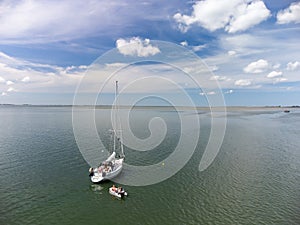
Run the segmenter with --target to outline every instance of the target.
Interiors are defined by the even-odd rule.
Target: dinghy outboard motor
[[[120,191],[117,193],[121,195],[121,197],[122,199],[125,195],[125,190],[121,187],[120,186]]]
[[[94,175],[94,170],[95,169],[91,168],[89,170],[89,175],[90,177]]]

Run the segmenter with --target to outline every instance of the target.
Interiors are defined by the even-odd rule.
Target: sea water
[[[280,108],[275,110],[245,108],[228,110],[226,132],[219,153],[211,165],[205,171],[199,172],[199,164],[210,135],[211,119],[209,112],[205,110],[192,115],[188,109],[180,111],[183,116],[197,116],[200,120],[200,128],[190,127],[194,129],[200,129],[199,141],[191,158],[185,166],[170,178],[156,184],[145,186],[123,186],[130,195],[124,200],[119,200],[109,195],[108,189],[114,182],[105,182],[99,185],[91,183],[88,176],[89,164],[84,160],[75,140],[72,124],[72,107],[0,106],[0,224],[144,224],[296,224],[300,224],[300,110],[292,109],[290,113],[285,113]],[[178,143],[180,136],[180,118],[177,111],[153,107],[146,109],[134,109],[131,113],[130,125],[133,133],[140,139],[150,136],[149,121],[154,117],[161,117],[167,125],[167,132],[163,141],[152,150],[143,152],[135,151],[125,146],[126,162],[135,166],[156,164],[162,161],[170,155]],[[111,127],[109,109],[95,109],[95,120],[99,134],[106,148],[109,148],[110,135],[108,131]],[[83,107],[77,107],[74,112],[84,115],[88,109]],[[122,176],[134,176],[123,171]]]

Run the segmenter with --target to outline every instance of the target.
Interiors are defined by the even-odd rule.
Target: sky
[[[73,104],[74,96],[80,89],[84,96],[79,104],[91,104],[94,100],[93,93],[97,93],[103,104],[110,104],[113,98],[113,82],[105,83],[111,74],[115,74],[113,78],[119,80],[120,88],[129,86],[127,96],[155,96],[167,99],[171,96],[181,98],[179,91],[187,93],[196,105],[202,105],[215,95],[222,95],[226,105],[254,106],[275,105],[300,105],[300,1],[288,0],[215,0],[190,1],[174,0],[170,1],[152,0],[139,1],[103,0],[72,1],[44,0],[39,1],[29,0],[2,0],[0,4],[0,104]],[[199,77],[205,66],[211,71],[196,85],[187,74],[196,69]],[[172,58],[170,53],[175,49],[182,53],[180,57]],[[107,85],[99,94],[99,87]],[[200,58],[202,62],[195,60],[194,55]],[[183,99],[176,104],[182,104]],[[212,88],[211,83],[217,85]]]

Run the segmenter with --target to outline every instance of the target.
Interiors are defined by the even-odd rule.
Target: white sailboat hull
[[[122,170],[123,164],[123,158],[119,159],[114,159],[110,161],[114,164],[111,171],[106,171],[102,168],[101,167],[97,168],[94,169],[94,173],[92,177],[91,175],[91,181],[94,183],[98,183],[102,181],[109,180],[113,179],[114,178],[119,175]]]

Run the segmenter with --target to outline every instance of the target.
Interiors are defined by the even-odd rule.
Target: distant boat
[[[118,116],[118,112],[119,108],[116,100],[114,111],[115,109],[115,114],[113,124],[114,122],[115,127],[112,131],[113,150],[111,154],[105,161],[101,162],[99,166],[94,168],[90,168],[89,171],[89,175],[93,183],[98,183],[105,180],[110,180],[119,175],[122,170],[123,166],[123,162],[125,158],[122,141],[122,132],[120,128],[120,121]],[[116,81],[116,85],[115,100],[117,99],[118,91],[118,81]],[[116,152],[118,150],[121,152],[118,158]]]
[[[284,113],[290,113],[290,110],[284,110]]]

